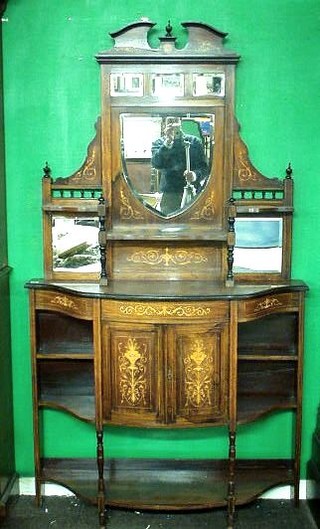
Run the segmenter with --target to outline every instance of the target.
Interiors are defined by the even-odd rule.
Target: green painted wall
[[[252,160],[263,173],[270,176],[284,175],[286,164],[292,162],[295,180],[295,207],[293,254],[293,277],[306,280],[310,287],[306,310],[305,378],[303,437],[303,471],[309,457],[317,407],[320,400],[320,328],[318,315],[320,307],[320,255],[318,242],[320,181],[318,171],[320,164],[320,73],[318,55],[320,36],[320,0],[215,0],[204,2],[134,0],[118,2],[103,0],[65,0],[61,2],[46,0],[9,0],[3,27],[4,50],[5,122],[6,143],[9,262],[14,269],[11,280],[12,300],[13,362],[16,456],[17,470],[23,475],[33,475],[33,455],[27,294],[23,285],[29,278],[42,276],[41,178],[43,164],[48,160],[55,176],[68,175],[79,167],[84,157],[86,147],[93,134],[93,125],[99,113],[99,69],[94,57],[96,52],[109,48],[113,42],[107,34],[145,15],[159,24],[155,37],[162,35],[168,17],[176,29],[181,21],[192,20],[203,21],[230,33],[226,44],[242,56],[237,75],[237,116],[242,126],[242,136],[249,146]],[[166,431],[110,428],[105,442],[107,454],[116,456],[207,457],[226,454],[225,431],[219,430]],[[258,455],[287,456],[290,450],[290,440],[284,431],[291,429],[291,414],[279,414],[240,429],[238,447],[240,455]],[[44,418],[46,428],[45,447],[51,454],[95,454],[95,442],[91,427],[51,410]],[[186,38],[179,30],[180,44]]]
[[[7,242],[6,219],[6,200],[5,177],[4,142],[3,110],[3,106],[2,87],[3,83],[2,74],[2,69],[1,67],[0,78],[0,148],[0,270],[7,266]],[[0,30],[0,62],[2,66],[2,27]]]

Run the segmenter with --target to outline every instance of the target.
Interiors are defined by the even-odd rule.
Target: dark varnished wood
[[[175,300],[215,300],[250,299],[261,298],[263,302],[266,296],[273,294],[278,294],[292,292],[305,292],[309,289],[303,281],[293,280],[277,284],[237,284],[231,288],[227,287],[222,283],[203,281],[185,281],[181,282],[171,281],[161,281],[157,282],[149,281],[110,281],[107,286],[102,286],[98,283],[78,282],[57,282],[44,279],[34,279],[26,283],[26,287],[36,291],[39,290],[53,290],[59,292],[69,293],[77,297],[84,298],[129,299],[164,300],[164,301]]]
[[[51,359],[49,360],[38,360],[39,400],[39,406],[44,407],[64,410],[75,416],[87,421],[95,421],[94,376],[93,361],[87,360],[79,361]]]
[[[114,41],[114,48],[96,55],[101,71],[101,113],[83,165],[70,176],[53,179],[49,165],[44,167],[43,186],[44,259],[45,278],[29,281],[34,413],[36,488],[37,502],[41,496],[41,484],[46,481],[61,483],[98,506],[100,528],[106,525],[105,506],[170,510],[226,507],[228,529],[234,529],[235,507],[252,500],[269,488],[279,484],[293,484],[296,504],[299,497],[304,296],[308,286],[290,278],[293,199],[292,168],[288,165],[284,179],[266,177],[252,165],[246,144],[241,139],[234,111],[235,68],[240,55],[222,46],[226,33],[201,22],[185,22],[181,25],[188,34],[187,45],[178,47],[172,26],[168,23],[157,47],[151,48],[148,41],[149,31],[157,31],[152,21],[138,21],[110,34]],[[163,116],[177,112],[214,114],[215,131],[213,160],[206,185],[189,206],[166,217],[142,201],[143,182],[155,186],[156,168],[147,167],[143,157],[122,161],[121,115],[127,113],[149,115],[155,111]],[[204,461],[108,460],[104,454],[108,440],[102,429],[108,425],[164,428],[225,427],[229,459]],[[282,219],[282,267],[277,273],[239,273],[234,270],[237,217]],[[101,273],[53,269],[52,215],[81,218],[94,217],[98,220]],[[237,460],[237,426],[281,410],[292,410],[296,415],[292,455],[289,460]],[[44,407],[60,410],[93,424],[96,434],[96,460],[43,458],[40,412]],[[155,74],[184,74],[184,93],[166,106],[152,93],[151,76]],[[194,72],[225,75],[225,95],[193,95]],[[129,93],[111,94],[110,85],[113,73],[137,76],[143,74],[143,91],[133,97]]]
[[[156,62],[168,64],[180,62],[194,63],[198,64],[202,62],[224,63],[236,63],[239,59],[239,55],[230,50],[226,50],[223,46],[223,40],[227,34],[207,24],[198,22],[184,22],[181,24],[188,32],[188,42],[183,49],[178,49],[175,45],[175,38],[160,38],[160,46],[157,48],[151,48],[148,43],[147,37],[149,32],[156,24],[149,21],[137,21],[117,31],[109,34],[115,41],[114,47],[110,50],[97,54],[96,58],[101,65],[107,63],[112,59],[115,63],[126,64],[149,63],[153,64]]]
[[[185,460],[111,459],[106,462],[104,468],[105,481],[107,494],[107,504],[111,506],[147,509],[154,510],[192,510],[226,506],[228,475],[228,460],[217,461],[207,460]],[[293,470],[291,460],[239,460],[236,465],[237,483],[237,495],[236,504],[241,505],[253,500],[272,486],[283,484],[291,484],[293,479]],[[95,460],[73,459],[42,459],[43,480],[53,481],[66,486],[88,501],[96,503],[97,468]],[[81,480],[81,476],[86,476],[86,480]]]
[[[279,410],[293,410],[299,418],[301,411],[302,331],[303,297],[307,287],[304,283],[296,281],[278,285],[238,285],[231,287],[203,282],[198,283],[198,292],[189,281],[181,288],[181,282],[157,282],[161,292],[155,292],[150,283],[130,282],[112,282],[108,285],[81,283],[54,283],[50,281],[29,281],[32,317],[35,411],[35,454],[37,473],[37,497],[40,498],[41,482],[48,480],[63,484],[81,496],[99,505],[100,525],[105,521],[103,505],[174,510],[227,506],[229,527],[233,526],[235,505],[249,502],[265,490],[279,483],[294,483],[297,497],[299,484],[297,460],[300,449],[300,425],[295,426],[296,449],[288,465],[263,462],[263,478],[252,460],[247,468],[242,468],[236,457],[236,431],[238,426]],[[142,470],[140,461],[134,474],[124,465],[119,472],[114,463],[105,461],[102,482],[103,436],[97,438],[98,468],[78,460],[41,460],[39,449],[39,412],[41,408],[58,409],[101,427],[105,424],[112,424],[164,428],[216,426],[230,426],[229,463],[211,461],[208,465],[209,478],[202,482],[201,472],[182,472],[183,480],[179,488],[179,464],[172,462],[161,470],[161,480],[169,479],[165,489],[167,494],[161,495],[159,487],[159,471]],[[206,374],[198,395],[189,391],[196,379],[192,375],[191,357]],[[139,385],[130,387],[130,379],[126,374],[129,364],[136,369],[141,358]],[[177,472],[173,488],[170,484],[174,467]],[[193,481],[199,479],[195,495]]]

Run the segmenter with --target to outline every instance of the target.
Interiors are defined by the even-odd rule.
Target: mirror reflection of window
[[[124,174],[131,189],[145,205],[163,216],[169,216],[177,213],[190,205],[206,186],[210,172],[212,162],[214,142],[214,114],[170,114],[121,114],[121,138],[122,158]]]
[[[143,96],[143,74],[136,74],[126,73],[124,74],[110,74],[110,92],[111,96]]]
[[[100,268],[100,262],[98,236],[99,228],[98,218],[94,217],[79,217],[53,216],[52,221],[52,236],[53,268],[54,271],[95,272],[99,272]]]
[[[193,96],[210,96],[225,97],[225,73],[211,73],[209,74],[193,74]]]
[[[152,95],[162,98],[165,97],[178,97],[184,95],[184,74],[154,74],[151,79]]]
[[[280,273],[282,269],[282,240],[283,224],[281,218],[237,218],[235,223],[236,243],[234,253],[234,271],[237,273]]]
[[[126,114],[122,115],[122,116],[122,137],[125,159],[146,159],[150,160],[151,156],[152,143],[161,133],[162,118],[158,116],[141,116]]]

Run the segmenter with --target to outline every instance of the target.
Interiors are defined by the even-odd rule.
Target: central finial
[[[171,23],[169,19],[168,23],[165,28],[166,32],[166,37],[172,37],[171,32],[172,34],[173,26],[172,28]]]

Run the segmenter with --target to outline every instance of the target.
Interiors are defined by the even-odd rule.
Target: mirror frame
[[[122,172],[128,186],[143,205],[161,218],[177,217],[188,208],[198,199],[206,187],[212,174],[213,154],[215,150],[214,142],[215,122],[215,113],[191,112],[186,113],[177,111],[171,112],[168,118],[168,112],[163,113],[156,110],[150,114],[140,112],[139,114],[128,113],[120,115],[121,131],[120,143],[121,147]],[[184,170],[189,163],[190,170],[197,172],[197,184],[187,186],[187,180],[181,181],[180,190],[173,181],[175,194],[181,207],[173,209],[166,214],[161,213],[161,202],[169,193],[166,188],[172,185],[170,180],[163,182],[164,175],[169,171],[169,178],[177,178],[177,172],[175,168],[170,174],[170,163],[176,162],[179,154],[179,166],[184,165]],[[191,140],[191,157],[187,155],[187,147],[180,141],[175,149],[175,140],[172,147],[166,147],[164,134],[166,120],[178,120],[182,123],[181,128],[188,142],[189,153]],[[194,199],[182,206],[183,195],[185,188],[194,189]],[[132,134],[136,134],[138,138],[144,137],[143,149],[133,138],[133,145],[131,157],[128,153],[129,149],[127,142],[132,139]],[[136,130],[132,130],[132,123],[129,128],[125,126],[126,121],[130,122],[131,117],[137,121],[137,125],[142,124]],[[199,130],[197,136],[188,131],[192,121]],[[209,134],[202,131],[201,124],[210,123]],[[161,159],[153,164],[155,152],[161,154]],[[198,171],[194,161],[200,163]],[[199,176],[203,176],[202,181],[199,183]],[[138,186],[140,177],[140,190]],[[141,185],[146,186],[144,190]],[[127,137],[130,131],[131,136]],[[148,127],[148,117],[150,123]]]
[[[53,269],[52,250],[51,216],[55,213],[97,216],[99,196],[103,195],[103,204],[107,205],[104,216],[98,215],[102,226],[100,236],[101,268],[107,271],[103,281],[130,278],[137,273],[128,251],[140,252],[148,245],[158,252],[163,251],[163,258],[170,252],[188,251],[190,256],[201,256],[208,264],[198,273],[192,263],[182,268],[172,266],[167,274],[160,274],[160,279],[210,280],[231,285],[235,282],[282,282],[290,277],[293,200],[292,168],[288,166],[285,178],[266,178],[251,163],[246,146],[240,138],[238,125],[234,116],[235,70],[240,55],[222,46],[227,34],[201,22],[185,22],[181,24],[188,37],[185,47],[178,46],[169,24],[166,35],[159,38],[160,44],[157,48],[149,45],[149,31],[156,31],[154,23],[146,20],[133,23],[109,35],[114,39],[114,47],[97,55],[101,76],[101,116],[96,127],[96,136],[88,146],[87,155],[81,167],[69,177],[52,179],[50,167],[45,166],[43,181],[43,205],[45,277],[49,279],[99,280],[99,274],[60,273]],[[120,143],[121,133],[119,118],[124,113],[137,113],[142,112],[183,112],[215,114],[215,154],[208,183],[200,195],[193,203],[178,214],[163,217],[146,208],[128,187],[122,168]],[[238,216],[277,216],[283,218],[283,245],[281,274],[234,274],[233,267],[234,239],[234,218]],[[166,100],[155,86],[155,75],[160,88],[166,89]],[[141,278],[148,278],[149,269],[140,267]],[[197,91],[193,88],[197,83],[195,76],[199,78]]]

